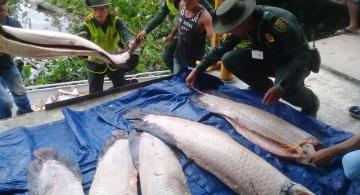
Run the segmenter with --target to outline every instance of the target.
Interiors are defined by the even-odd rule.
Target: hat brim
[[[112,4],[113,3],[104,3],[106,4],[102,4],[90,6],[88,7],[93,8],[97,7],[108,6]]]
[[[247,19],[252,13],[255,8],[256,4],[255,0],[245,0],[244,6],[245,4],[245,10],[243,14],[238,18],[229,23],[225,24],[222,23],[219,18],[215,13],[213,16],[212,23],[213,29],[216,34],[220,34],[227,33],[233,30],[234,29]]]

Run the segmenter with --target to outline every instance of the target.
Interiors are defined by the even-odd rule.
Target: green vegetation
[[[303,26],[308,40],[312,40],[326,37],[344,26],[348,23],[348,18],[345,6],[340,6],[329,1],[317,0],[317,1],[289,0],[281,0],[277,1],[269,0],[257,0],[257,4],[270,5],[284,8],[290,11],[296,15]],[[134,36],[140,32],[157,13],[159,9],[159,0],[109,0],[112,4],[113,11],[115,11],[126,21],[130,31]],[[28,84],[63,82],[80,79],[86,79],[86,72],[83,62],[77,58],[61,58],[52,60],[50,65],[40,74],[33,80],[28,80],[32,76],[30,71],[25,73],[25,82]],[[143,50],[141,56],[139,65],[131,73],[166,69],[161,57],[165,43],[164,39],[170,31],[173,25],[173,17],[170,17],[160,26],[150,33],[145,41],[144,39],[142,46]],[[79,30],[80,21],[86,16],[89,11],[83,0],[47,0],[66,10],[68,15],[73,18],[74,23],[70,24],[72,33],[77,34]],[[14,5],[22,2],[17,0],[8,0],[9,4],[9,9],[10,15],[14,10]],[[65,68],[62,66],[73,66],[69,68]],[[243,43],[242,48],[248,43]]]
[[[24,81],[27,86],[31,85],[44,84],[63,82],[86,79],[86,68],[83,61],[78,58],[58,58],[54,59],[51,59],[49,64],[42,68],[39,74],[33,76],[30,70],[32,65],[26,64],[23,70]],[[144,29],[148,23],[158,12],[159,8],[159,4],[158,0],[109,0],[112,4],[112,10],[114,11],[126,22],[130,32],[135,36]],[[152,31],[142,43],[143,50],[141,56],[139,64],[131,73],[135,73],[149,71],[162,70],[167,69],[161,58],[163,50],[165,46],[165,38],[171,30],[173,26],[173,17],[169,17],[159,27]],[[75,21],[81,21],[89,12],[83,0],[48,0],[52,3],[66,10],[66,11]],[[77,34],[79,31],[79,27],[78,22],[70,26],[73,26],[72,33]],[[9,10],[11,14],[13,6],[19,1],[13,0],[9,0]]]

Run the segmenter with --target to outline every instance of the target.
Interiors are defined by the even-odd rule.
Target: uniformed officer
[[[92,41],[108,52],[115,54],[119,52],[124,46],[133,47],[135,43],[125,24],[116,14],[117,13],[110,12],[110,4],[105,0],[85,0],[86,5],[90,7],[91,12],[84,20],[80,29],[80,36]],[[132,70],[138,63],[140,56],[133,54],[127,64],[128,70],[121,70],[110,64],[108,64],[92,56],[89,56],[86,61],[87,67],[88,69],[89,93],[103,91],[103,85],[105,74],[109,77],[112,82],[114,87],[119,87],[125,84],[125,80],[123,72]]]
[[[228,37],[223,40],[219,45],[204,56],[201,62],[189,75],[186,81],[189,86],[193,86],[197,75],[213,64],[218,60],[222,59],[224,66],[238,78],[249,85],[252,89],[260,91],[264,93],[263,104],[268,105],[277,101],[282,98],[294,106],[301,107],[301,112],[308,115],[315,117],[319,108],[319,99],[312,91],[304,86],[304,80],[309,74],[311,70],[317,73],[319,66],[319,56],[310,49],[302,29],[295,16],[289,12],[283,9],[268,6],[256,5],[255,0],[226,0],[219,7],[213,16],[213,26],[214,32],[218,34],[231,33]],[[250,44],[248,48],[240,48],[233,50],[242,40],[249,40]],[[275,77],[274,82],[268,77]]]
[[[137,35],[137,39],[142,40],[145,38],[148,33],[149,33],[158,26],[160,25],[167,15],[171,14],[175,16],[178,16],[179,12],[179,4],[181,0],[165,0],[165,3],[162,3],[160,12],[155,16],[145,28],[144,30]],[[173,69],[173,64],[174,54],[176,47],[177,39],[176,35],[177,29],[174,29],[167,37],[166,39],[167,45],[165,48],[163,55],[163,59],[165,63],[172,72]],[[214,12],[212,6],[206,1],[208,0],[200,0],[200,2],[210,13]]]

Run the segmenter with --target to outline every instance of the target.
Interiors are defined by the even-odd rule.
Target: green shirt
[[[231,35],[227,37],[216,47],[211,49],[203,58],[200,64],[196,67],[199,72],[203,72],[214,63],[220,60],[225,53],[232,50],[243,40],[251,40],[251,48],[261,47],[262,48],[268,48],[278,55],[288,59],[289,63],[285,65],[287,70],[282,75],[278,75],[279,78],[275,78],[276,84],[283,81],[290,85],[297,82],[301,78],[298,73],[302,70],[308,67],[311,59],[311,56],[309,52],[309,46],[301,26],[294,15],[283,9],[267,6],[257,5],[256,10],[263,14],[258,18],[258,27],[247,34],[247,38]]]

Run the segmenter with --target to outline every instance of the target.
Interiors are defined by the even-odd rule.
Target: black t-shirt
[[[201,5],[199,11],[192,17],[188,19],[185,15],[185,8],[182,8],[179,15],[179,22],[178,37],[177,46],[175,52],[175,57],[180,64],[188,66],[195,66],[196,60],[201,60],[202,56],[204,55],[205,49],[206,31],[200,32],[199,33],[198,22],[204,9]]]

